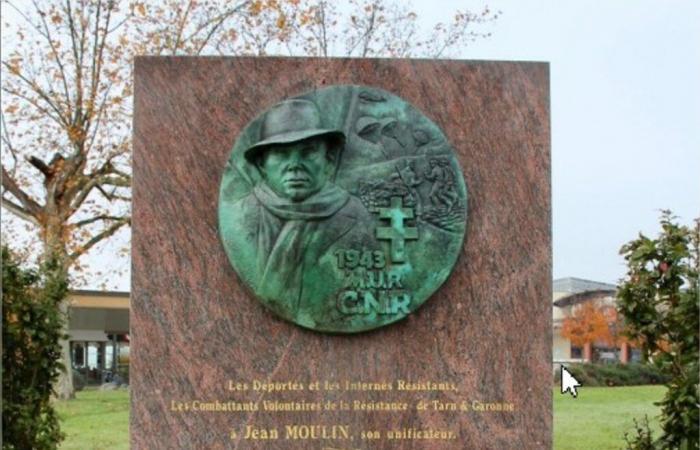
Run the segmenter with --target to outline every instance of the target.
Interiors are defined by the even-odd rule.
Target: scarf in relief
[[[301,202],[295,203],[279,196],[262,182],[252,192],[262,205],[258,233],[258,273],[262,274],[259,291],[262,296],[278,301],[297,309],[302,289],[302,280],[305,259],[309,257],[314,259],[320,256],[312,254],[318,251],[322,222],[340,210],[349,201],[349,194],[341,188],[329,183],[320,191]]]

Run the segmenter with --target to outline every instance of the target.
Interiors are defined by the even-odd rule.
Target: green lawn
[[[624,432],[633,429],[633,418],[641,419],[645,414],[649,416],[650,425],[657,436],[659,431],[657,416],[660,410],[653,403],[662,399],[666,388],[662,386],[601,387],[583,387],[578,390],[579,396],[575,399],[569,394],[561,395],[557,387],[554,392],[554,448],[558,450],[620,450],[624,444]]]
[[[67,435],[60,448],[61,450],[124,449],[129,449],[128,429],[129,419],[129,392],[125,390],[107,391],[100,391],[93,389],[88,389],[76,393],[76,399],[71,401],[57,402],[57,408],[61,422],[61,429]]]
[[[579,397],[575,399],[568,394],[564,396],[556,389],[554,393],[554,448],[558,450],[617,450],[623,447],[623,433],[633,427],[633,419],[649,415],[653,428],[658,431],[658,423],[653,419],[658,413],[658,409],[652,403],[661,399],[665,388],[661,386],[647,386],[600,388],[585,387],[579,388]],[[67,436],[60,449],[128,449],[128,423],[129,395],[127,391],[106,391],[87,390],[77,393],[76,401],[58,402],[58,408],[62,428]]]

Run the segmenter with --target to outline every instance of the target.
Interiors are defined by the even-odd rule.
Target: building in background
[[[553,280],[553,306],[552,310],[553,326],[553,362],[555,366],[559,364],[587,362],[618,362],[625,364],[630,361],[640,361],[640,352],[624,342],[616,346],[602,340],[587,343],[580,347],[573,345],[569,339],[562,335],[562,328],[565,320],[571,317],[577,307],[588,302],[594,302],[604,312],[610,312],[609,316],[616,316],[615,285],[576,278],[569,277]],[[620,330],[611,330],[613,334]],[[617,324],[610,324],[611,329]]]
[[[78,290],[70,293],[71,304],[69,328],[72,362],[73,368],[86,378],[87,384],[98,384],[111,380],[117,375],[128,382],[129,352],[129,313],[130,301],[128,292],[113,292]],[[619,348],[613,348],[603,342],[592,342],[581,347],[573,346],[569,340],[561,335],[562,324],[566,318],[570,316],[577,305],[592,301],[609,308],[615,308],[615,285],[574,278],[562,278],[553,281],[553,361],[554,365],[591,361],[610,362],[619,361],[623,363],[640,358],[639,351],[623,343]]]
[[[100,384],[118,379],[128,383],[129,351],[129,314],[130,300],[128,292],[113,292],[78,290],[70,292],[69,334],[71,353],[71,363],[74,370],[81,374],[87,384]]]

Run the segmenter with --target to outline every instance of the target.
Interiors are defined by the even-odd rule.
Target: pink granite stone
[[[135,449],[325,449],[538,449],[551,447],[551,251],[549,86],[547,63],[363,59],[143,57],[137,59],[135,73],[131,390],[131,446]],[[360,335],[338,336],[311,332],[276,318],[245,290],[228,262],[217,233],[218,190],[223,168],[237,136],[250,120],[279,100],[332,84],[360,84],[388,90],[414,105],[444,131],[460,163],[469,190],[468,227],[463,250],[450,278],[418,311],[399,323]],[[264,401],[406,401],[412,405],[406,412],[324,411],[320,412],[173,412],[177,402],[200,401]],[[395,382],[399,380],[452,382],[458,392],[342,392],[312,391],[273,393],[228,391],[228,381],[336,381]],[[411,407],[416,400],[511,402],[514,412],[418,411]],[[347,425],[355,440],[285,440],[285,424]],[[458,435],[456,440],[361,440],[361,430],[385,431],[404,428],[451,430]],[[246,426],[279,429],[280,439],[267,441],[242,438]]]

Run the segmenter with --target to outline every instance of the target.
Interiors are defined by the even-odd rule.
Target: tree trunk
[[[56,307],[60,310],[64,317],[64,322],[62,333],[66,338],[60,340],[61,350],[61,362],[64,368],[60,373],[58,378],[54,386],[54,394],[57,399],[68,400],[75,398],[75,392],[73,383],[69,336],[69,300],[66,294],[63,299],[56,299]],[[63,227],[59,224],[50,224],[45,228],[44,243],[44,257],[48,260],[54,259],[58,264],[56,276],[65,279],[68,286],[68,260],[66,248],[63,239]]]
[[[75,399],[75,392],[73,382],[69,337],[60,341],[61,347],[61,362],[66,370],[61,372],[54,388],[56,398],[63,400]],[[59,307],[65,318],[63,334],[67,335],[69,330],[69,314],[68,299],[66,298],[61,302]]]

